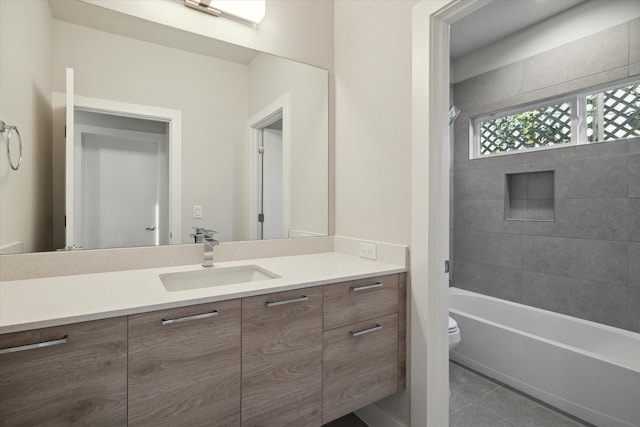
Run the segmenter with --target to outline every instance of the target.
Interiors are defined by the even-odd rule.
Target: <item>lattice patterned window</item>
[[[480,131],[480,154],[485,155],[495,153],[521,150],[538,147],[570,143],[571,137],[571,102],[566,102],[488,120],[481,122]]]
[[[568,97],[559,98],[545,103],[512,109],[506,112],[489,114],[472,120],[472,129],[470,158],[474,158],[518,152],[525,150],[552,148],[562,146],[617,140],[635,137],[640,137],[640,81],[618,85],[603,91],[588,91]]]
[[[588,142],[597,142],[608,141],[640,136],[640,84],[634,84],[586,96],[586,130]]]

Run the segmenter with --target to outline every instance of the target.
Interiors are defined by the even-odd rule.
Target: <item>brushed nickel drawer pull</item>
[[[380,288],[384,286],[384,284],[380,282],[377,282],[377,283],[369,285],[355,287],[351,287],[351,289],[355,292],[365,291],[368,290]]]
[[[211,311],[213,312],[206,313],[190,316],[174,319],[162,319],[162,325],[168,325],[178,323],[195,320],[210,318],[218,316],[218,310]]]
[[[273,307],[287,304],[299,302],[306,301],[309,299],[306,295],[303,295],[302,297],[286,300],[272,302],[270,301],[266,301],[265,303],[267,307]]]
[[[381,330],[383,325],[377,324],[375,326],[370,328],[358,331],[351,331],[350,333],[352,337],[355,337],[369,333]]]
[[[65,344],[68,342],[68,335],[66,335],[60,339],[37,343],[19,346],[6,348],[0,350],[0,354],[4,354],[22,351],[58,345]]]

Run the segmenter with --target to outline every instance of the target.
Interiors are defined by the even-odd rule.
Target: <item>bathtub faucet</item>
[[[213,237],[218,232],[214,230],[196,227],[193,227],[193,233],[189,235],[194,238],[194,243],[204,243],[204,256],[202,266],[205,267],[213,267],[213,247],[221,243]]]

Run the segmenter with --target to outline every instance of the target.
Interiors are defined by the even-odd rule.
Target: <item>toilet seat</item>
[[[449,317],[449,350],[450,350],[456,346],[461,340],[461,335],[457,323],[453,318]]]
[[[452,318],[450,316],[448,322],[449,334],[454,333],[458,331],[458,327],[457,322]]]

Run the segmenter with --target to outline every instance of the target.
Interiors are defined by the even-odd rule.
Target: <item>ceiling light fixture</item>
[[[210,14],[217,17],[229,15],[231,17],[254,23],[259,23],[263,18],[265,14],[265,0],[184,0],[185,6]]]

